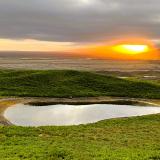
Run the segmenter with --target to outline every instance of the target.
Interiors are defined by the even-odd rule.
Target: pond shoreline
[[[6,109],[11,106],[15,104],[20,103],[29,104],[37,106],[48,105],[65,104],[72,105],[99,104],[113,104],[130,105],[135,105],[148,106],[146,105],[160,107],[160,100],[154,99],[150,99],[132,98],[114,97],[89,97],[71,98],[53,98],[35,97],[24,97],[20,98],[16,97],[0,97],[0,125],[8,126],[12,125],[8,120],[4,118],[3,114]]]

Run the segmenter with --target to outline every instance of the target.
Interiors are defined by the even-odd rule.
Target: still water
[[[122,105],[101,104],[83,105],[61,105],[39,106],[33,106],[21,104],[16,104],[16,105],[9,107],[4,113],[4,117],[13,124],[15,125],[24,126],[41,126],[54,125],[58,126],[67,125],[74,125],[92,123],[97,122],[101,120],[114,118],[125,117],[139,116],[153,114],[160,113],[160,107],[149,107],[151,106],[144,107],[140,106]]]

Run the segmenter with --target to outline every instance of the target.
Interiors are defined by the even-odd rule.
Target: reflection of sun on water
[[[150,50],[148,45],[135,45],[125,44],[121,44],[123,45],[119,45],[113,46],[113,51],[114,51],[127,54],[138,54],[142,53],[147,52]]]

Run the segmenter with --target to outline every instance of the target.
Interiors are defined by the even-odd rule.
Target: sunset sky
[[[160,43],[160,0],[135,0],[131,2],[131,0],[0,0],[0,51],[61,51],[72,51],[74,55],[81,53],[95,57],[114,58],[118,57],[123,59],[127,58],[150,59],[160,59],[160,55],[157,50],[159,49]],[[138,50],[141,54],[125,54],[128,52],[133,53]],[[119,46],[118,52],[114,47]],[[140,49],[144,48],[143,51]]]

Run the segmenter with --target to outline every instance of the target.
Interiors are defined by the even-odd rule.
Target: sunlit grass
[[[159,137],[160,133],[160,115],[151,115],[149,116],[138,117],[130,118],[126,118],[111,120],[107,120],[99,122],[95,124],[75,126],[65,127],[41,127],[35,128],[13,127],[0,127],[0,158],[4,160],[32,159],[45,160],[43,159],[63,160],[61,159],[70,160],[93,160],[91,159],[100,160],[105,160],[103,159],[112,160],[160,160],[160,141]]]

